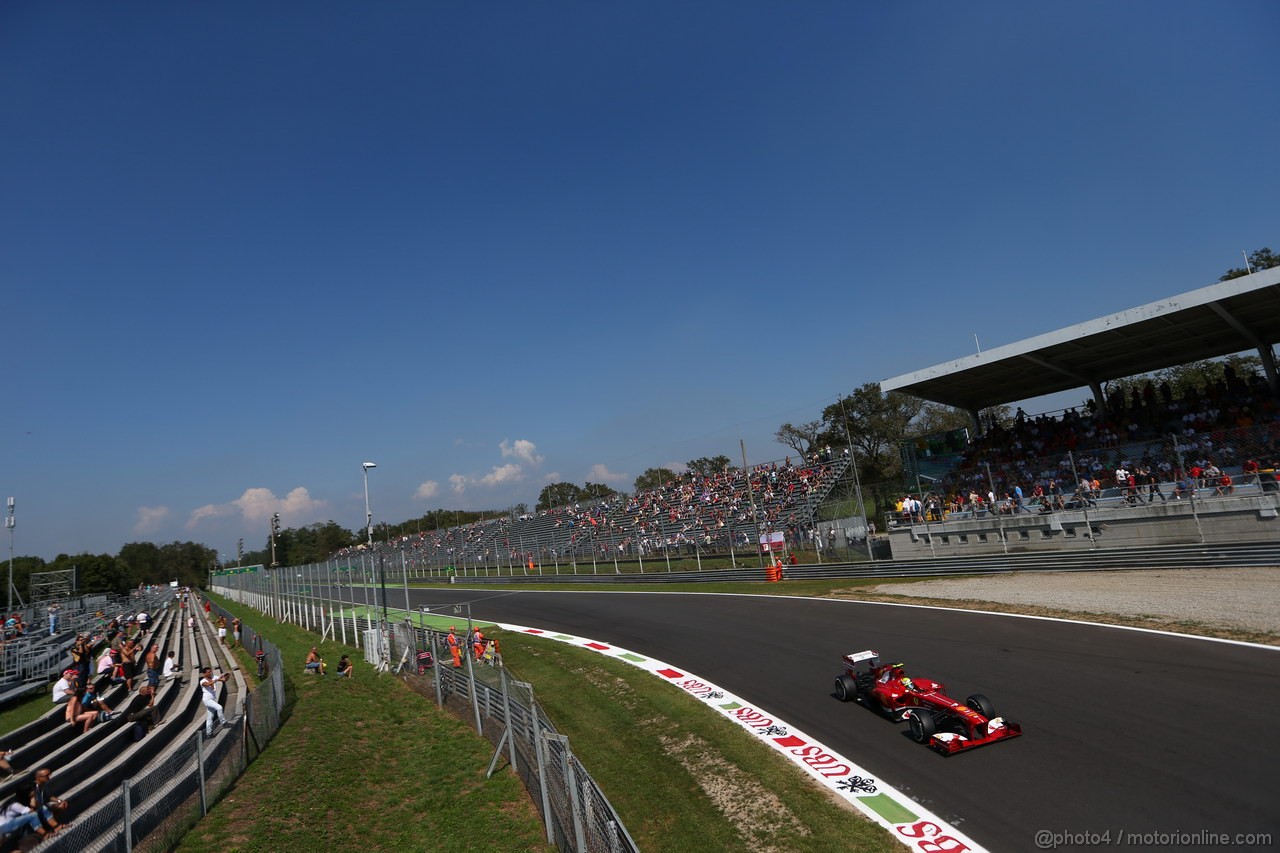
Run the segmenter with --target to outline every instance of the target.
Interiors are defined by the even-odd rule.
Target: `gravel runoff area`
[[[887,594],[930,598],[996,602],[1087,613],[1107,613],[1201,623],[1231,629],[1241,629],[1280,634],[1280,568],[1245,568],[1193,569],[1004,574],[881,585],[869,591]]]

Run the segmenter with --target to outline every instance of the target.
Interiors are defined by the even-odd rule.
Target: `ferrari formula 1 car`
[[[1021,735],[1021,726],[996,714],[991,703],[983,694],[972,694],[963,704],[948,696],[944,684],[924,678],[909,678],[902,663],[881,664],[878,652],[867,650],[843,656],[844,673],[836,677],[834,691],[840,701],[856,701],[896,721],[908,720],[912,738],[944,754],[952,754]]]

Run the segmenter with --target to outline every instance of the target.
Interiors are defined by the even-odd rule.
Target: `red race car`
[[[963,704],[948,696],[944,684],[924,678],[910,678],[902,663],[881,664],[878,651],[867,650],[843,656],[844,673],[836,677],[834,693],[842,701],[857,701],[896,721],[907,720],[914,740],[927,745],[944,754],[952,754],[1021,735],[1023,730],[1017,723],[996,715],[991,702],[982,694],[972,694]]]

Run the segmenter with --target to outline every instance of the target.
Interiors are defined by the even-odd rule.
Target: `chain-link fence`
[[[242,626],[242,640],[247,650],[261,652],[266,671],[258,686],[246,695],[244,717],[217,731],[207,738],[202,729],[168,748],[139,774],[121,781],[116,791],[75,817],[74,821],[38,847],[42,853],[93,851],[164,851],[172,848],[216,803],[279,729],[285,696],[280,651],[248,626]],[[232,616],[214,604],[215,615]]]
[[[470,723],[495,746],[490,774],[500,760],[506,760],[521,779],[537,807],[541,810],[549,842],[561,850],[583,853],[619,853],[638,850],[606,796],[571,751],[568,737],[560,733],[535,699],[533,686],[505,667],[500,655],[484,656],[478,662],[470,646],[463,649],[461,666],[454,667],[444,634],[431,629],[404,624],[392,626],[388,648],[390,661],[407,661],[401,672],[416,690]],[[423,661],[420,653],[429,652],[435,666],[406,663]]]
[[[272,578],[257,578],[251,590],[235,579],[227,580],[228,586],[214,588],[218,593],[345,644],[348,629],[352,643],[364,649],[366,660],[381,670],[402,676],[414,689],[473,726],[495,746],[488,773],[492,774],[501,760],[507,761],[523,782],[532,799],[542,813],[549,843],[561,850],[579,853],[622,853],[638,850],[607,798],[570,750],[568,738],[560,734],[534,699],[534,687],[505,668],[500,655],[483,656],[478,662],[468,643],[455,668],[442,632],[404,622],[390,625],[354,615],[344,615],[283,589],[278,592]],[[246,647],[254,641],[246,636]]]

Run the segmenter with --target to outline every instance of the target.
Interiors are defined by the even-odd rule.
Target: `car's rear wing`
[[[845,655],[843,659],[847,664],[854,665],[863,661],[870,661],[870,665],[874,667],[879,665],[879,653],[874,650],[866,650]]]

